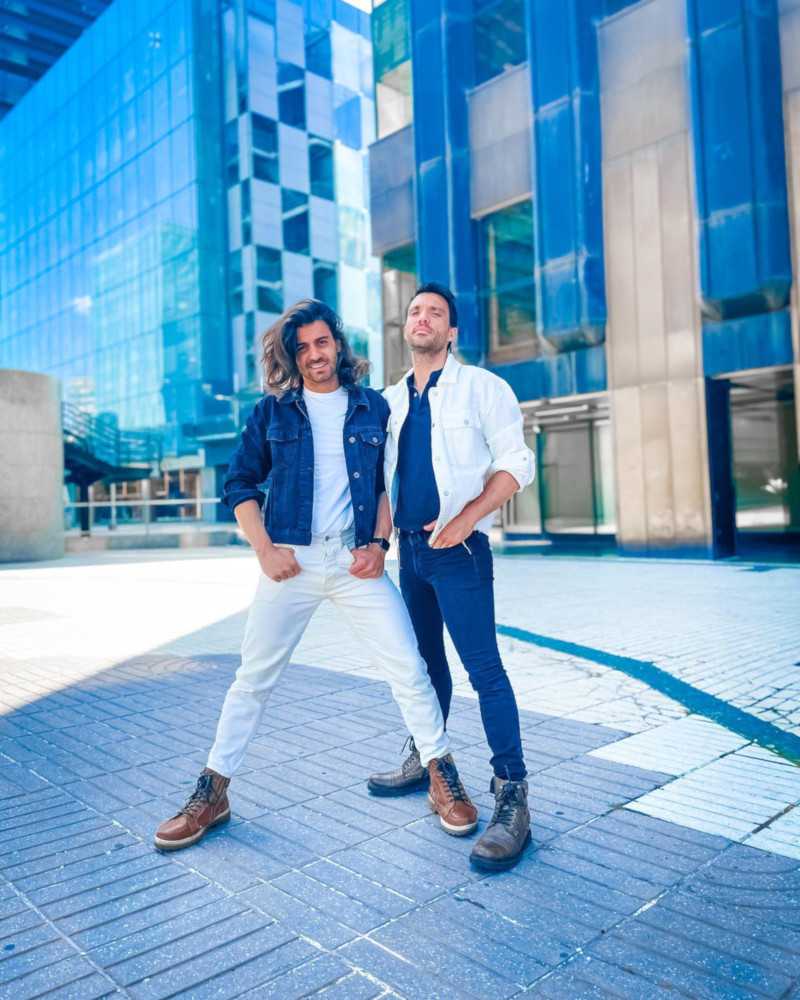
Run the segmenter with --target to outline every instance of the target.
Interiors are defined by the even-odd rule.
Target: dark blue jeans
[[[446,722],[452,695],[452,682],[445,652],[443,630],[446,626],[478,697],[482,720],[492,755],[491,763],[496,776],[522,781],[526,774],[522,750],[517,703],[497,647],[493,587],[493,560],[487,535],[476,531],[462,545],[445,549],[431,549],[428,545],[429,532],[406,532],[400,531],[400,588],[411,618],[419,645]]]

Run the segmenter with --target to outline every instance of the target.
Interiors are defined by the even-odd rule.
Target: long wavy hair
[[[340,348],[337,363],[337,374],[341,385],[346,387],[354,385],[367,375],[371,367],[368,361],[355,355],[345,337],[342,322],[336,312],[323,302],[315,299],[304,299],[289,307],[263,335],[261,360],[265,392],[280,396],[288,390],[302,387],[302,377],[296,364],[297,342],[297,331],[301,327],[319,320],[325,322]]]

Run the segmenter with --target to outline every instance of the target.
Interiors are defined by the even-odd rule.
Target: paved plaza
[[[467,867],[472,840],[446,837],[429,811],[424,791],[402,799],[371,799],[364,785],[369,772],[397,765],[406,733],[386,686],[329,605],[320,609],[274,695],[262,727],[231,790],[233,821],[188,850],[167,856],[152,849],[152,830],[183,802],[203,764],[225,690],[230,682],[258,567],[247,549],[72,556],[59,563],[3,567],[0,575],[0,998],[279,998],[510,998],[526,994],[558,1000],[613,997],[800,998],[800,566],[506,556],[495,561],[500,647],[519,698],[534,817],[533,845],[513,872],[486,877]],[[491,814],[488,757],[476,701],[451,649],[456,687],[449,732],[462,776],[485,821]]]

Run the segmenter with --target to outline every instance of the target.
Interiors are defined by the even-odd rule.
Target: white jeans
[[[358,579],[348,572],[353,556],[339,538],[315,538],[310,546],[293,546],[301,571],[296,577],[277,583],[262,574],[247,621],[242,648],[242,663],[225,699],[207,766],[229,778],[239,768],[250,741],[260,725],[266,701],[301,638],[315,610],[325,598],[331,599],[348,619],[362,645],[369,651],[374,665],[383,671],[408,729],[413,736],[423,764],[449,753],[439,702],[430,681],[403,599],[387,575],[377,579]]]

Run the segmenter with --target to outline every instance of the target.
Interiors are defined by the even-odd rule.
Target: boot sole
[[[370,779],[367,783],[368,790],[371,795],[381,797],[397,797],[409,794],[429,784],[429,777],[427,773],[422,777],[412,782],[401,786],[388,786],[379,784],[374,782]]]
[[[162,840],[156,835],[153,840],[157,849],[164,851],[173,851],[183,849],[197,843],[208,831],[217,826],[228,822],[232,816],[229,808],[227,811],[219,816],[208,826],[202,829],[195,834],[189,837],[179,841]]]
[[[477,870],[489,873],[504,871],[514,867],[521,860],[526,849],[531,844],[531,835],[529,830],[522,846],[517,854],[510,858],[504,859],[487,859],[476,856],[470,855],[470,863],[473,868]]]
[[[477,828],[478,824],[477,820],[473,823],[469,825],[455,826],[446,822],[443,817],[439,815],[440,824],[444,831],[450,835],[459,837],[468,835],[474,832]],[[428,802],[431,811],[438,814],[438,811],[431,797],[429,795]]]

